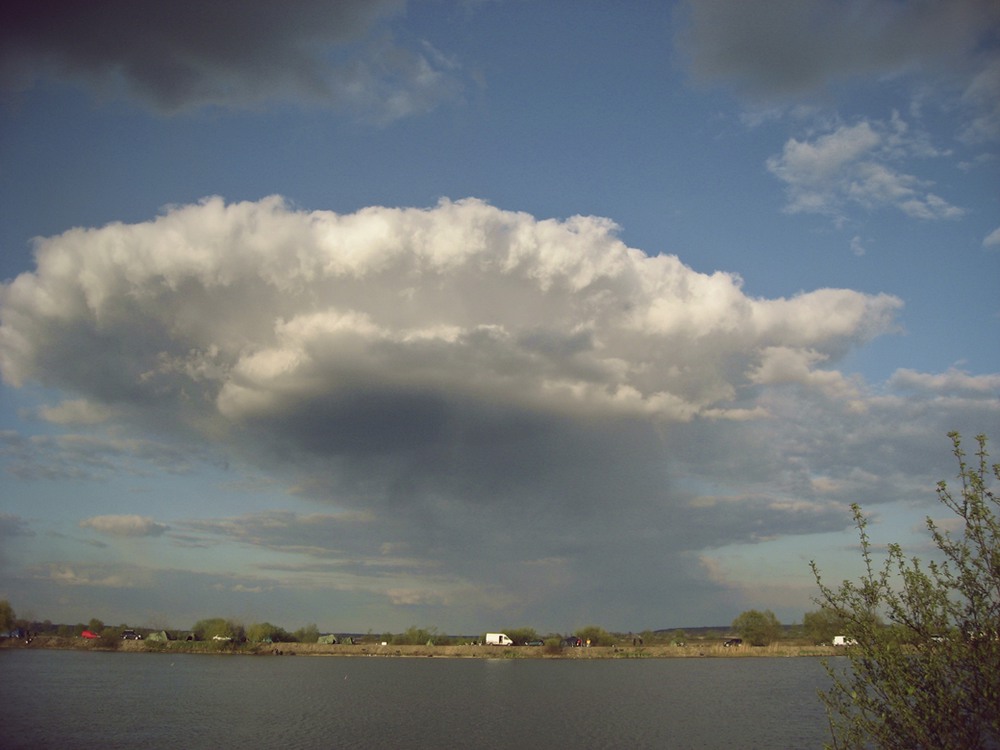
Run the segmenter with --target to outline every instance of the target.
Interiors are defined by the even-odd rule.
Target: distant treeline
[[[17,618],[8,602],[0,599],[0,633],[23,637],[43,635],[66,637],[97,636],[108,640],[137,635],[145,639],[151,635],[172,640],[230,640],[238,642],[288,642],[313,643],[333,637],[338,642],[374,642],[395,645],[460,645],[483,642],[485,634],[446,634],[433,627],[412,626],[401,632],[369,632],[321,631],[315,623],[291,631],[268,622],[245,624],[231,618],[215,617],[200,620],[187,629],[164,626],[138,626],[125,623],[110,626],[96,617],[73,625]],[[552,644],[576,637],[582,645],[605,646],[627,643],[633,645],[681,644],[687,641],[705,641],[722,640],[743,634],[737,626],[750,614],[768,617],[773,629],[769,640],[802,639],[817,642],[829,641],[837,625],[830,623],[817,633],[816,613],[807,614],[803,625],[780,625],[769,611],[763,614],[753,611],[743,614],[731,625],[655,629],[627,632],[611,631],[592,625],[564,633],[541,633],[530,627],[492,627],[489,632],[503,632],[518,644]]]

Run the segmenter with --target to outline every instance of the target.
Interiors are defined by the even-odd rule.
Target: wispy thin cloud
[[[871,211],[893,207],[910,218],[926,220],[955,219],[962,217],[966,212],[932,192],[932,183],[901,171],[893,163],[924,149],[924,142],[911,136],[898,114],[889,125],[864,119],[853,125],[841,125],[832,131],[808,140],[788,139],[781,153],[767,159],[767,169],[785,184],[788,199],[785,208],[788,213],[813,213],[830,215],[842,221],[850,210]]]
[[[136,515],[104,515],[87,518],[79,522],[79,527],[88,528],[105,535],[119,537],[147,537],[160,536],[169,528],[166,524],[158,523],[149,517]]]

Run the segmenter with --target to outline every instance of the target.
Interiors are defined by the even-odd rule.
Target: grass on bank
[[[503,647],[480,645],[382,645],[378,642],[351,644],[287,643],[258,643],[227,641],[167,641],[98,639],[94,640],[55,636],[38,636],[29,645],[13,639],[0,640],[0,648],[35,648],[112,651],[131,653],[166,653],[276,655],[418,657],[517,659],[611,659],[690,658],[814,657],[843,654],[843,648],[782,642],[760,647],[745,645],[726,647],[720,642],[704,643],[594,646],[590,647],[562,647],[557,645]]]

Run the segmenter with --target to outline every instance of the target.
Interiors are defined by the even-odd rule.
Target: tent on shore
[[[165,642],[173,640],[170,636],[166,631],[160,630],[162,631],[154,631],[150,633],[145,637],[147,641],[161,642]]]
[[[330,645],[337,644],[338,640],[336,636],[332,634],[328,634],[326,635],[322,635],[318,638],[317,643],[320,644],[326,644]]]

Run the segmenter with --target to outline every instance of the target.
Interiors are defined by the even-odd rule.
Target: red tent
[[[97,639],[101,637],[99,634],[94,633],[89,630],[85,630],[81,633],[81,637],[89,639]]]

